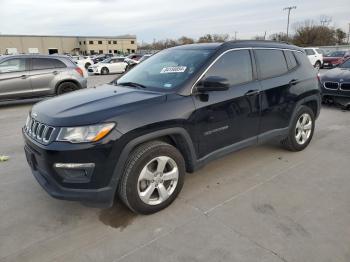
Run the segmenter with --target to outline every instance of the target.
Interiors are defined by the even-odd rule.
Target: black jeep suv
[[[292,45],[266,41],[236,41],[234,42],[186,45],[172,48],[159,52],[112,83],[96,88],[78,91],[41,102],[33,106],[23,130],[27,160],[36,179],[49,194],[56,198],[79,201],[100,206],[112,206],[116,193],[132,211],[144,214],[156,212],[168,206],[178,195],[183,185],[185,172],[192,172],[211,160],[242,148],[276,138],[280,140],[284,146],[293,151],[303,150],[309,144],[314,132],[315,122],[320,110],[320,87],[316,72],[311,65],[302,49]]]

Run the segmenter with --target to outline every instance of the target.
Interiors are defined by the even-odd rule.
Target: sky
[[[277,32],[286,32],[287,12],[282,9],[287,6],[298,6],[291,13],[291,33],[296,23],[306,20],[313,20],[319,24],[321,14],[332,17],[331,26],[340,27],[347,33],[350,21],[350,0],[268,0],[264,1],[252,0],[246,1],[238,0],[123,0],[0,0],[0,34],[71,35],[113,36],[127,34],[136,34],[139,43],[170,38],[178,38],[182,36],[197,38],[207,33],[229,34],[233,37],[236,31],[238,39],[249,39],[254,36],[261,35],[266,31],[267,36]]]

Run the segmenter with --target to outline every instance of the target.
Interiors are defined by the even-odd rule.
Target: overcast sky
[[[286,28],[287,12],[282,10],[285,6],[296,5],[298,9],[292,10],[291,19],[291,25],[306,19],[311,19],[317,22],[322,14],[333,17],[332,25],[347,31],[350,20],[350,0],[288,0],[268,0],[264,1],[252,0],[247,1],[239,0],[109,0],[0,0],[0,33],[6,34],[99,35],[111,35],[136,34],[139,42],[143,41],[150,42],[154,39],[177,38],[184,35],[196,38],[206,33],[227,33],[233,35],[236,30],[238,38],[246,39],[256,35],[263,35],[266,30],[268,35],[277,32],[285,32]]]

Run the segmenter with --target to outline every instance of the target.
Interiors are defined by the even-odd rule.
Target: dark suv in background
[[[82,70],[68,57],[55,55],[56,56],[42,55],[9,55],[9,56],[0,56],[0,101],[5,100],[19,99],[46,96],[51,96],[65,93],[87,87],[87,79],[84,75]]]
[[[26,156],[35,178],[51,196],[58,198],[111,206],[116,194],[132,211],[144,214],[156,212],[168,206],[176,197],[183,186],[185,172],[193,172],[209,161],[237,150],[273,139],[279,139],[288,150],[299,151],[307,147],[312,138],[316,120],[320,111],[320,86],[316,73],[302,49],[292,45],[266,41],[237,41],[233,42],[187,45],[171,48],[160,52],[146,60],[114,82],[101,87],[78,91],[38,103],[32,109],[23,130]]]

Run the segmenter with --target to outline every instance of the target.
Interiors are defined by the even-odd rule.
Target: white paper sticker
[[[185,66],[175,66],[173,67],[166,67],[162,69],[160,73],[162,74],[171,73],[181,73],[186,72],[184,71],[188,68]]]

